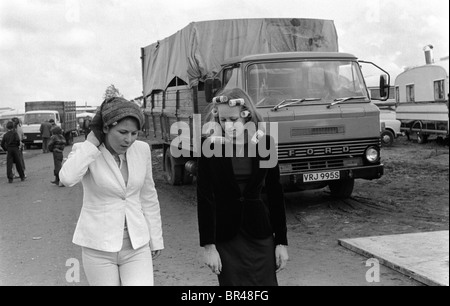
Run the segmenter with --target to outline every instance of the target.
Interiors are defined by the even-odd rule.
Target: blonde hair
[[[228,99],[228,101],[234,99],[244,99],[244,105],[239,105],[234,107],[241,107],[241,112],[247,111],[250,113],[248,117],[244,118],[246,122],[253,122],[257,128],[259,123],[263,121],[261,116],[257,110],[250,96],[246,92],[239,88],[234,88],[232,89],[224,90],[216,94],[217,97],[222,96],[226,96]],[[214,98],[212,103],[211,102],[205,110],[205,123],[214,122],[220,123],[217,114],[218,110],[217,106],[226,102],[216,102]]]

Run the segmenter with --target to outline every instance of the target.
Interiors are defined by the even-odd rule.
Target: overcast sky
[[[449,0],[238,0],[47,0],[0,0],[0,107],[24,108],[24,101],[49,100],[76,100],[78,105],[99,105],[107,85],[114,84],[126,98],[131,99],[142,95],[140,48],[171,35],[194,21],[243,18],[318,18],[334,20],[338,35],[340,51],[352,53],[361,59],[374,61],[395,76],[406,67],[423,64],[425,59],[422,48],[428,44],[433,44],[435,59],[449,56]]]

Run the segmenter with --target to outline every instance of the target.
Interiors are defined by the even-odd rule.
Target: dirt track
[[[390,269],[382,267],[380,283],[366,283],[365,276],[367,270],[366,259],[338,245],[337,239],[392,234],[444,230],[449,229],[449,149],[434,143],[423,145],[407,141],[405,137],[398,138],[393,147],[382,149],[382,159],[385,166],[385,175],[377,181],[356,181],[353,198],[343,201],[333,200],[326,189],[315,191],[287,194],[288,230],[290,260],[287,269],[279,273],[279,285],[390,285],[399,286],[420,284]],[[69,258],[81,259],[81,249],[71,243],[72,236],[81,206],[82,190],[80,185],[70,188],[58,188],[49,183],[52,169],[52,160],[49,154],[41,154],[39,150],[28,150],[26,156],[28,180],[22,183],[7,184],[5,176],[4,155],[0,155],[0,279],[0,285],[87,285],[83,272],[79,283],[67,283],[65,277],[67,270],[66,263]],[[161,256],[155,263],[155,284],[164,286],[181,285],[217,285],[217,278],[203,265],[198,240],[195,185],[178,187],[169,186],[164,181],[162,171],[162,150],[155,150],[153,154],[154,174],[161,205],[166,248]],[[70,151],[69,146],[65,151],[66,157]]]

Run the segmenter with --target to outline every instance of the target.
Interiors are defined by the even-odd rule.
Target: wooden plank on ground
[[[340,245],[366,257],[379,259],[380,263],[429,286],[449,286],[449,231],[432,232],[394,235],[366,237],[351,239],[339,239]]]

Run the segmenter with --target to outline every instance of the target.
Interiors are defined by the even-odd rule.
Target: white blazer
[[[65,186],[72,187],[81,181],[83,186],[83,205],[75,231],[72,243],[85,247],[108,252],[117,252],[121,250],[122,246],[125,219],[133,248],[137,249],[149,243],[151,250],[160,250],[164,248],[162,233],[162,225],[158,198],[152,174],[152,163],[150,147],[147,143],[136,140],[126,153],[129,175],[127,186],[119,168],[111,153],[102,145],[98,148],[90,142],[86,141],[74,145],[60,172],[60,180]]]

